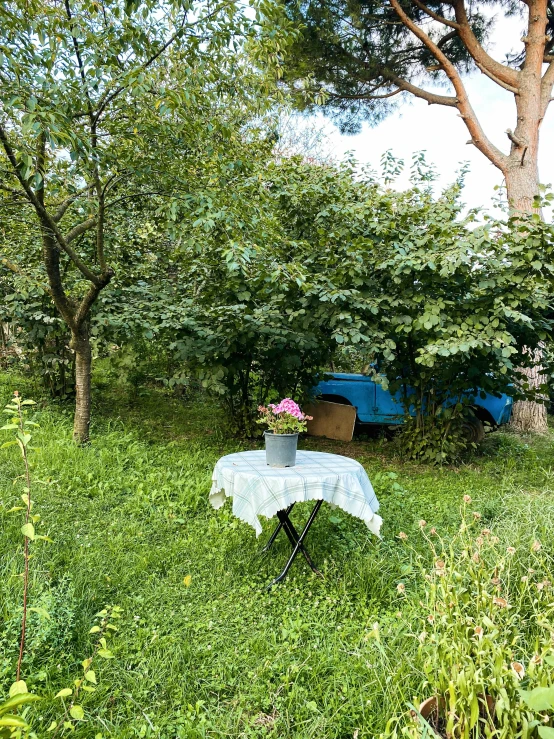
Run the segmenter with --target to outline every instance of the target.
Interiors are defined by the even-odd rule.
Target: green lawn
[[[361,522],[324,507],[309,536],[309,550],[326,577],[317,579],[298,557],[286,582],[267,593],[263,587],[280,569],[288,553],[288,543],[281,539],[268,556],[259,554],[273,523],[268,522],[259,541],[251,528],[232,517],[230,502],[216,513],[208,504],[211,471],[219,456],[250,446],[225,435],[217,409],[207,404],[188,404],[153,391],[131,401],[125,394],[97,390],[92,445],[79,449],[71,442],[71,408],[39,405],[40,426],[34,462],[36,512],[43,517],[36,530],[55,541],[33,545],[31,606],[45,609],[51,618],[32,612],[23,674],[31,690],[49,699],[79,675],[81,661],[90,654],[93,637],[88,634],[96,612],[111,603],[124,610],[112,647],[117,659],[97,661],[98,689],[83,701],[87,717],[73,735],[79,737],[295,737],[325,739],[378,737],[388,718],[417,696],[423,682],[411,620],[416,603],[396,592],[399,581],[417,594],[418,582],[410,564],[413,553],[395,535],[404,530],[415,547],[423,547],[417,521],[423,518],[445,536],[458,527],[461,496],[469,493],[483,520],[507,545],[527,544],[537,536],[550,551],[554,542],[554,449],[551,436],[531,441],[500,432],[487,439],[482,454],[459,468],[436,469],[402,463],[391,443],[378,439],[347,444],[305,439],[300,446],[353,456],[365,466],[380,500],[384,522],[382,542],[371,537]],[[16,449],[0,450],[0,695],[5,695],[14,678],[21,610],[21,513],[6,512],[19,502],[21,462]],[[55,714],[56,701],[44,700],[33,714],[38,737],[42,737]],[[16,385],[8,376],[1,377],[0,400],[4,406]],[[308,510],[297,505],[298,521]],[[374,623],[380,625],[380,639],[375,638]]]

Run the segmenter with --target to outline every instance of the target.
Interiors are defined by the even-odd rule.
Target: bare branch
[[[70,206],[82,195],[89,191],[93,187],[89,185],[75,193],[70,196],[60,204],[57,211],[52,217],[55,223],[59,223],[67,211]]]
[[[94,217],[82,222],[73,228],[66,234],[65,239],[68,244],[76,238],[87,231],[95,227],[97,223],[97,219],[98,218]]]
[[[65,239],[54,221],[35,193],[23,177],[19,168],[15,154],[9,142],[3,127],[0,124],[0,140],[12,167],[13,171],[25,193],[29,201],[33,206],[43,226],[50,231],[58,244],[74,263],[82,274],[93,283],[97,284],[100,278],[83,262],[79,256],[70,246]]]
[[[554,59],[550,63],[542,78],[541,85],[541,99],[542,115],[544,116],[551,100],[551,96],[554,85]]]
[[[548,24],[547,5],[546,0],[529,0],[529,6],[527,35],[523,40],[525,44],[525,58],[523,64],[523,71],[536,75],[536,79],[540,79],[542,72],[543,61],[546,50],[547,38],[546,33]]]
[[[436,21],[442,24],[450,27],[454,29],[458,29],[459,27],[458,23],[451,21],[436,13],[429,8],[420,0],[412,0],[417,7],[428,15]]]
[[[403,91],[400,87],[397,89],[392,91],[388,93],[382,94],[373,94],[371,95],[371,99],[384,99],[389,98],[396,95]]]
[[[519,89],[511,86],[501,80],[489,71],[483,66],[479,63],[476,62],[476,65],[483,74],[484,74],[497,84],[508,91],[513,93],[515,95],[519,95]]]
[[[439,95],[425,90],[414,85],[406,80],[399,77],[388,70],[385,70],[384,75],[392,82],[397,85],[398,88],[403,91],[409,92],[417,97],[427,101],[429,105],[436,104],[453,107],[457,107],[458,101],[456,97]]]
[[[519,139],[509,127],[505,132],[510,140],[516,147],[520,148],[524,148],[528,145],[527,142],[520,138]]]
[[[437,47],[442,49],[442,48],[446,43],[459,35],[457,29],[451,31],[441,38],[437,43]]]
[[[75,53],[77,60],[80,77],[83,88],[87,101],[88,116],[92,116],[92,105],[87,85],[84,66],[81,55],[78,41],[73,33],[72,14],[70,8],[69,0],[65,0],[65,7],[67,16],[70,23],[72,40]]]
[[[513,87],[517,88],[519,83],[519,72],[493,59],[483,48],[471,29],[463,0],[454,0],[453,5],[455,12],[460,37],[467,50],[475,62],[479,64],[499,80]]]
[[[111,280],[114,274],[113,270],[107,269],[102,275],[98,284],[91,285],[88,291],[81,301],[75,314],[74,322],[78,326],[84,321],[88,314],[90,309],[101,291]]]
[[[488,140],[471,105],[461,78],[455,66],[441,50],[415,22],[409,18],[400,5],[398,0],[389,0],[392,6],[404,24],[429,50],[441,65],[452,84],[456,93],[456,105],[476,147],[496,166],[503,171],[508,163],[508,157]]]

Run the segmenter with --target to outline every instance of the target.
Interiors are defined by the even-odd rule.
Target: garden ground
[[[419,696],[423,679],[417,657],[416,600],[398,592],[397,585],[404,582],[407,593],[418,593],[412,551],[396,536],[403,530],[416,549],[423,548],[419,519],[446,535],[458,529],[461,497],[471,495],[472,507],[507,546],[525,546],[538,537],[550,551],[554,542],[554,448],[551,435],[529,440],[502,431],[488,437],[481,452],[464,465],[440,469],[403,463],[394,444],[380,438],[347,443],[302,439],[301,447],[354,456],[364,465],[375,487],[384,521],[382,541],[372,538],[362,522],[325,507],[309,533],[309,550],[325,575],[318,579],[298,557],[285,583],[267,593],[263,587],[279,571],[289,549],[286,540],[279,540],[269,555],[259,556],[272,524],[268,522],[259,541],[250,527],[232,517],[230,502],[216,512],[208,504],[211,472],[218,457],[252,445],[227,436],[217,409],[206,402],[187,403],[152,390],[135,397],[106,387],[97,389],[91,445],[78,449],[71,440],[71,408],[39,404],[34,467],[34,511],[43,517],[36,530],[54,541],[33,544],[31,603],[28,650],[22,674],[33,693],[52,697],[81,673],[80,662],[91,653],[93,615],[106,605],[116,604],[124,611],[111,647],[116,658],[97,662],[98,689],[84,699],[85,717],[74,737],[215,737],[289,737],[326,739],[369,738],[383,731],[388,718]],[[19,513],[7,513],[19,501],[21,465],[16,449],[0,450],[0,696],[13,681],[19,633],[22,556]],[[0,382],[0,402],[7,403],[14,388],[25,391],[25,383],[3,375]],[[47,727],[52,719],[54,701],[45,701],[40,725]],[[298,505],[295,514],[299,521],[308,509]]]

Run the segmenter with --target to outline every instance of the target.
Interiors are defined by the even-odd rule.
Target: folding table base
[[[302,553],[311,569],[317,574],[321,576],[323,575],[315,566],[309,554],[304,546],[303,542],[322,504],[323,500],[318,500],[315,505],[304,528],[299,535],[289,516],[295,504],[293,503],[286,509],[281,510],[277,512],[279,523],[270,538],[267,544],[261,552],[268,552],[282,528],[284,530],[293,548],[293,550],[288,561],[280,575],[273,580],[267,587],[268,591],[273,586],[282,581],[286,576],[294,560],[299,552]]]

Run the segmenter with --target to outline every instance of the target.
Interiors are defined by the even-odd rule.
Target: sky
[[[379,172],[380,156],[390,148],[394,155],[405,160],[408,170],[412,154],[425,149],[427,160],[435,164],[439,173],[438,186],[448,185],[454,180],[462,162],[470,162],[470,171],[467,177],[463,198],[468,207],[483,207],[487,210],[493,209],[494,187],[502,184],[502,174],[472,145],[466,145],[469,135],[456,109],[430,104],[407,94],[401,107],[376,127],[364,126],[362,132],[353,136],[341,135],[336,127],[326,120],[327,144],[333,155],[340,158],[351,150],[359,162],[369,164]],[[487,136],[504,152],[509,153],[509,141],[505,131],[516,127],[516,114],[513,94],[501,88],[478,71],[464,79],[472,105]],[[488,51],[499,61],[504,61],[504,52],[521,49],[522,21],[514,19],[497,20]],[[541,125],[539,159],[539,171],[541,183],[554,185],[554,101]],[[395,186],[401,188],[408,185],[407,173],[398,179]],[[441,89],[442,94],[452,94],[450,90]]]

